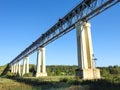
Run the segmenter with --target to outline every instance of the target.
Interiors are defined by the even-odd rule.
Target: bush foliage
[[[47,66],[47,72],[48,76],[75,76],[75,71],[77,68],[77,66],[73,65],[75,66],[60,65],[55,65],[57,66],[54,65],[50,65],[52,66]],[[104,78],[111,78],[112,79],[116,77],[120,77],[120,66],[114,65],[116,66],[102,67],[98,67],[100,70],[101,76]],[[11,71],[10,67],[7,65],[3,66],[0,66],[0,69],[1,75],[12,75],[14,74],[10,73]],[[30,64],[30,70],[29,68],[30,73],[28,74],[23,75],[26,77],[30,77],[35,76],[36,72],[36,66],[34,64]]]

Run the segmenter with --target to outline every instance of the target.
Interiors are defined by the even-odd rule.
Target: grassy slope
[[[58,76],[60,77],[56,76],[57,77],[52,76],[54,77],[49,77],[33,78],[16,78],[14,77],[13,79],[19,82],[23,82],[29,85],[34,86],[36,87],[34,87],[35,89],[33,90],[120,90],[120,79],[116,81],[117,80],[112,80],[112,81],[107,79],[97,80],[86,80],[86,81],[78,79],[79,78],[70,77]],[[36,89],[36,88],[40,88],[41,89]]]
[[[52,76],[54,77],[48,77],[44,78],[46,77],[36,78],[18,78],[14,77],[10,79],[14,79],[13,80],[0,78],[0,90],[120,90],[120,82],[115,82],[108,80],[105,79],[101,80],[97,80],[93,81],[95,80],[90,81],[90,80],[85,81],[79,80],[73,77],[67,77],[61,76],[63,77],[57,76],[59,77],[55,76],[56,77]]]
[[[2,73],[6,66],[5,64],[4,66],[0,66],[0,75]]]
[[[0,78],[0,90],[32,90],[32,87],[28,85],[26,85],[23,83],[19,83],[13,80],[8,79],[4,78]]]

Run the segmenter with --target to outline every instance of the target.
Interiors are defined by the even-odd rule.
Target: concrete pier
[[[46,69],[46,65],[45,62],[46,64],[45,59],[46,61],[45,56],[45,48],[41,48],[41,71],[42,69],[41,74],[43,76],[47,76]]]
[[[14,71],[14,65],[11,65],[11,73],[15,72]]]
[[[29,57],[27,55],[25,58],[24,56],[23,63],[23,67],[22,76],[27,73],[29,73]]]
[[[96,79],[100,78],[100,72],[98,68],[97,70],[94,66],[94,62],[93,57],[94,54],[93,53],[92,43],[91,30],[90,31],[91,26],[89,22],[79,22],[74,26],[76,26],[77,42],[78,59],[78,67],[79,67],[76,71],[76,76],[79,76],[80,78],[87,79]]]
[[[36,65],[37,68],[36,77],[45,76],[47,76],[46,70],[45,59],[45,48],[41,47],[43,48],[38,48],[37,55],[37,67]]]
[[[23,64],[22,73],[22,77],[25,73],[26,64],[25,66],[26,63],[26,58],[24,58],[23,60]]]
[[[21,65],[19,60],[18,65],[18,73],[21,77]]]
[[[40,65],[41,57],[40,59],[41,55],[40,48],[38,48],[37,54],[37,58],[36,71],[36,78],[37,76],[38,78],[41,71],[41,67],[40,69],[41,63]]]
[[[15,73],[15,63],[13,66],[13,73]]]
[[[27,55],[26,60],[26,73],[29,73],[29,57]]]
[[[18,71],[18,63],[16,63],[15,68],[15,72],[17,75]]]

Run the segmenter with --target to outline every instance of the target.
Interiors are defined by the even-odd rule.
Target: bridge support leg
[[[37,57],[37,68],[36,77],[45,76],[47,76],[45,62],[45,48],[38,48]],[[42,64],[42,65],[41,66],[41,64]],[[42,71],[42,72],[41,73],[41,71]]]
[[[15,74],[17,74],[17,63],[15,63]]]
[[[94,59],[93,61],[94,57],[92,56],[94,56],[93,52],[92,43],[91,33],[90,29],[91,27],[90,23],[86,22],[79,22],[74,26],[76,26],[77,42],[78,58],[78,67],[79,67],[76,71],[76,76],[79,76],[80,78],[87,79],[99,79],[100,77],[100,73],[99,69],[96,69],[94,65]]]
[[[14,71],[14,65],[11,65],[11,73],[15,72]]]
[[[41,48],[41,65],[42,71],[41,76],[47,76],[46,70],[45,59],[45,48]]]
[[[21,69],[20,60],[18,63],[18,73],[21,77]]]
[[[16,74],[18,74],[18,63],[16,63]]]
[[[15,63],[13,66],[13,73],[15,73]]]
[[[23,67],[22,76],[27,73],[29,73],[29,57],[27,56],[25,57],[24,58],[23,63]]]
[[[40,71],[40,60],[41,62],[40,57],[41,55],[40,48],[38,48],[37,55],[37,62],[36,69],[37,69],[36,73],[36,77],[39,77]]]
[[[29,57],[27,55],[26,60],[26,73],[29,73]]]
[[[25,70],[26,66],[25,68],[26,61],[26,58],[24,58],[23,61],[23,65],[22,76],[25,74]]]

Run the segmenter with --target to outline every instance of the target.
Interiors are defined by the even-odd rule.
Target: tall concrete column
[[[14,62],[14,73],[16,73],[16,64]]]
[[[13,73],[15,73],[15,64],[13,64]]]
[[[82,22],[80,22],[76,24],[76,28],[77,38],[77,44],[78,58],[78,67],[81,68],[86,68],[87,70],[88,66],[87,60],[86,49],[86,44],[85,46],[86,42],[85,37],[85,32],[84,27]]]
[[[79,76],[81,77],[79,78],[88,79],[100,78],[100,73],[99,69],[92,68],[94,67],[93,64],[94,63],[93,58],[93,51],[92,44],[91,29],[90,31],[91,26],[90,23],[86,22],[79,22],[74,26],[76,26],[77,42],[78,59],[78,65],[79,69],[76,70],[76,75]]]
[[[86,23],[85,27],[86,33],[86,38],[87,44],[86,42],[87,48],[87,52],[88,58],[87,56],[88,62],[88,68],[94,68],[94,62],[93,58],[94,60],[94,55],[93,51],[92,42],[91,29],[90,31],[91,27],[91,24],[90,23]]]
[[[18,72],[18,63],[16,63],[15,70],[16,75]]]
[[[40,77],[39,76],[41,72],[40,69],[41,63],[40,65],[41,59],[41,55],[40,48],[38,48],[37,54],[37,58],[36,71],[36,77]]]
[[[14,66],[12,65],[11,65],[11,73],[15,72],[14,71],[13,68],[14,70]]]
[[[42,48],[38,48],[37,57],[37,68],[36,77],[45,76],[47,76],[46,70],[45,59],[45,48],[43,46]]]
[[[26,56],[26,73],[29,73],[29,58],[30,57]]]
[[[42,72],[42,76],[47,76],[46,70],[46,66],[45,62],[46,64],[45,60],[46,62],[45,57],[45,48],[43,48],[45,47],[41,48],[41,64]]]
[[[26,58],[24,58],[23,61],[23,66],[22,75],[22,77],[25,73],[26,64],[25,66],[26,63]]]
[[[15,62],[15,75],[17,72],[17,64]]]
[[[18,65],[18,73],[21,77],[21,65],[19,60]]]

